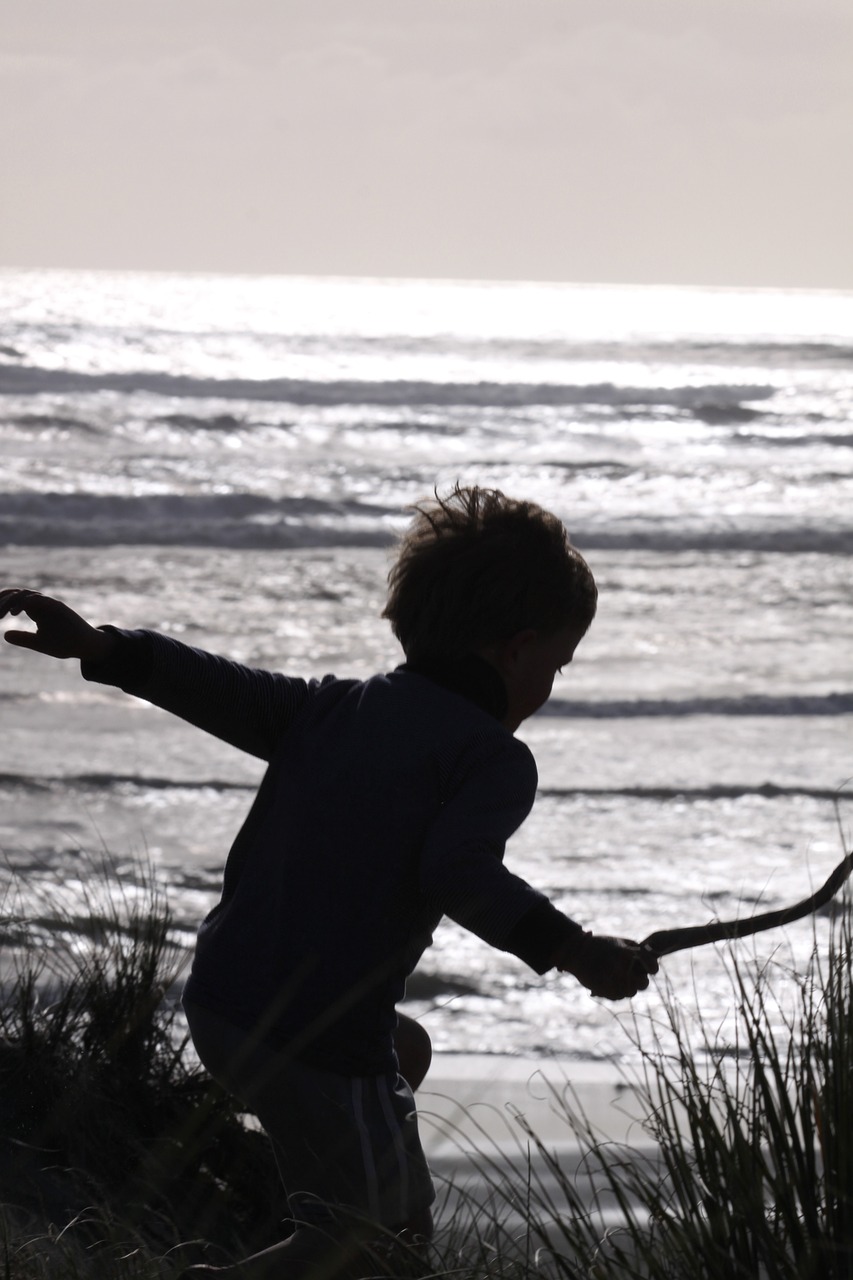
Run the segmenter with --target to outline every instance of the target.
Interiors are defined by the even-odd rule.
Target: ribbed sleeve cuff
[[[149,634],[142,631],[127,631],[108,625],[97,628],[117,638],[117,642],[109,658],[101,662],[81,661],[81,675],[88,681],[114,686],[130,693],[142,688],[150,677],[153,667],[153,643]]]
[[[555,957],[562,947],[580,938],[584,932],[581,926],[566,916],[545,899],[524,914],[514,927],[504,945],[504,949],[515,954],[539,974],[543,974],[555,964]]]

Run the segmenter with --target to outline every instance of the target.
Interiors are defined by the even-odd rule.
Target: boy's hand
[[[627,939],[600,937],[584,932],[580,937],[568,944],[556,958],[556,967],[562,971],[571,973],[595,996],[616,1000],[633,996],[649,986],[649,975],[658,972],[658,963],[653,954],[645,952],[638,943]]]
[[[33,590],[21,589],[0,589],[0,617],[24,613],[36,623],[36,632],[13,630],[5,632],[5,638],[8,643],[61,659],[74,658],[98,663],[108,657],[115,644],[115,637],[93,627],[64,603]]]

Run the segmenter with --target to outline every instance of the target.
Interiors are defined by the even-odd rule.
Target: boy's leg
[[[398,1021],[394,1036],[394,1045],[398,1060],[400,1073],[414,1093],[420,1087],[429,1069],[432,1055],[432,1048],[429,1036],[420,1023],[409,1017],[398,1012]]]
[[[259,1044],[247,1044],[247,1035],[209,1012],[184,1002],[198,1054],[214,1076],[253,1110],[271,1137],[298,1231],[287,1242],[219,1274],[263,1280],[269,1275],[288,1276],[290,1267],[301,1266],[300,1276],[312,1274],[314,1254],[325,1255],[317,1271],[318,1280],[324,1266],[338,1267],[339,1275],[366,1236],[356,1220],[385,1224],[386,1230],[429,1236],[432,1229],[428,1205],[435,1196],[418,1136],[414,1104],[409,1083],[398,1075],[352,1079],[307,1067]],[[406,1017],[403,1034],[408,1068],[419,1083],[429,1064],[429,1039],[416,1024]],[[354,1208],[357,1216],[341,1217],[335,1210],[347,1205]]]
[[[432,1049],[430,1038],[421,1023],[397,1011],[398,1020],[394,1035],[394,1045],[398,1060],[400,1074],[414,1093],[419,1088],[427,1074],[431,1063]],[[407,1240],[417,1236],[429,1240],[434,1232],[431,1209],[424,1208],[399,1225],[398,1232]]]

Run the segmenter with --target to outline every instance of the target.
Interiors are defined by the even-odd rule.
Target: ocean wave
[[[337,546],[382,547],[390,545],[399,529],[400,509],[363,501],[327,501],[305,497],[275,499],[247,492],[219,494],[160,494],[138,495],[17,491],[0,494],[0,546],[160,546],[221,547],[241,550],[288,549]],[[598,550],[642,550],[672,553],[684,551],[747,551],[849,555],[853,534],[849,519],[837,518],[835,523],[742,525],[713,528],[641,519],[620,521],[617,528],[588,522],[573,526],[573,540],[586,552]]]
[[[685,551],[708,552],[734,552],[747,551],[764,553],[849,555],[853,544],[853,523],[848,519],[834,523],[787,525],[769,523],[764,526],[739,526],[707,529],[641,525],[612,531],[603,527],[577,526],[572,529],[572,540],[584,553],[592,551],[645,551],[676,554]]]
[[[245,429],[246,425],[245,421],[230,414],[215,414],[211,416],[206,416],[183,413],[174,413],[161,416],[158,421],[165,425],[179,431],[193,432],[201,430],[215,433],[220,432],[229,434]]]
[[[682,699],[645,699],[610,701],[572,701],[552,697],[537,714],[577,719],[631,719],[647,717],[679,718],[696,716],[807,717],[853,715],[853,692],[819,695],[744,695],[736,697],[705,697]]]
[[[573,797],[622,797],[634,799],[661,801],[675,800],[696,801],[740,799],[749,796],[767,799],[806,798],[833,801],[849,797],[837,788],[825,788],[802,785],[779,785],[771,783],[755,784],[714,784],[698,787],[631,786],[614,788],[601,787],[561,788],[540,788],[538,794],[557,799]]]
[[[805,365],[834,368],[846,368],[853,363],[853,347],[845,338],[835,341],[808,340],[792,341],[783,339],[763,341],[738,337],[725,341],[699,341],[679,339],[671,342],[645,342],[637,345],[637,356],[658,361],[686,359],[692,363],[748,366],[757,367],[765,366],[789,368]],[[614,350],[614,358],[624,359],[626,351],[635,358],[631,344],[627,342]]]
[[[776,430],[772,432],[752,432],[736,431],[731,438],[736,443],[759,444],[763,447],[799,448],[810,449],[816,446],[829,446],[843,448],[853,448],[853,433],[835,433],[827,432],[804,434],[794,431],[782,431]],[[829,422],[825,417],[818,415],[818,421]]]
[[[262,380],[198,378],[147,372],[94,374],[15,365],[0,368],[0,394],[15,396],[50,394],[82,394],[106,391],[127,394],[142,392],[156,395],[202,399],[263,401],[308,406],[358,405],[363,406],[431,406],[514,407],[533,405],[556,406],[665,406],[693,412],[701,418],[734,410],[736,418],[744,403],[769,399],[777,393],[776,386],[765,384],[719,384],[646,387],[621,386],[611,382],[591,384],[565,384],[480,381],[474,382],[335,380],[266,379]]]
[[[97,772],[43,776],[0,772],[0,791],[15,791],[35,795],[69,789],[80,791],[112,791],[129,794],[154,791],[204,793],[255,793],[257,784],[212,778],[190,780],[151,775],[101,773]],[[848,798],[850,794],[839,789],[804,785],[782,785],[766,782],[759,784],[712,784],[698,787],[641,785],[610,787],[581,786],[575,787],[540,787],[538,794],[544,797],[560,798],[577,797],[624,797],[634,799],[666,800],[673,799],[698,800],[724,800],[752,796],[769,799],[804,797],[825,800]]]
[[[16,492],[0,495],[0,544],[35,546],[75,545],[80,546],[139,545],[219,546],[252,549],[346,545],[366,546],[387,545],[394,536],[388,522],[400,512],[374,504],[354,502],[329,502],[305,497],[272,499],[250,493],[200,494],[107,495],[87,493]]]
[[[291,356],[324,359],[333,349],[335,356],[373,357],[379,347],[386,358],[400,360],[416,355],[437,359],[452,358],[476,361],[508,361],[659,364],[731,368],[795,368],[800,366],[845,369],[853,363],[853,346],[847,336],[816,338],[752,338],[740,332],[731,337],[695,338],[671,332],[665,339],[626,334],[618,339],[540,334],[524,337],[454,333],[384,333],[380,338],[373,334],[337,332],[332,340],[328,333],[264,331],[240,329],[230,331],[218,329],[192,334],[196,345],[203,349],[210,338],[219,350],[223,342],[238,342],[284,362]],[[23,323],[16,325],[17,344],[0,343],[0,360],[18,364],[37,360],[39,350],[55,350],[80,343],[81,327],[78,320],[68,324]],[[188,334],[186,329],[171,330],[146,324],[139,328],[121,329],[117,345],[118,356],[123,359],[134,346],[149,356],[153,348],[167,355],[186,346]],[[83,333],[94,338],[101,357],[117,337],[111,326],[84,326]]]
[[[95,426],[79,418],[61,414],[41,413],[32,413],[14,416],[6,421],[20,432],[33,435],[58,434],[65,436],[77,434],[87,436],[100,434]]]
[[[101,791],[105,790],[132,791],[249,792],[257,791],[257,784],[219,779],[198,779],[186,780],[154,775],[120,774],[96,772],[47,776],[1,772],[0,777],[0,790],[20,791],[37,794],[66,789]]]

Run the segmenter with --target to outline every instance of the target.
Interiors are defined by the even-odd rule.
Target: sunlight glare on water
[[[839,853],[834,798],[848,833],[852,709],[850,551],[853,546],[853,294],[597,286],[0,271],[0,531],[7,575],[58,595],[98,623],[151,627],[250,665],[302,675],[364,676],[394,667],[403,656],[381,615],[391,545],[410,503],[458,481],[495,486],[553,509],[591,564],[601,591],[597,619],[547,711],[521,729],[539,764],[540,798],[508,849],[507,863],[588,928],[631,935],[791,901],[828,872]],[[79,883],[81,856],[107,849],[130,880],[137,856],[150,859],[187,939],[219,892],[223,861],[260,777],[263,764],[118,691],[80,683],[76,670],[14,651],[0,665],[0,835],[5,862],[27,891]],[[562,978],[540,979],[510,956],[445,923],[423,965],[434,986],[453,981],[468,993],[417,1004],[440,1048],[617,1057],[627,1041],[611,1011]],[[665,964],[679,1001],[723,1017],[730,994],[717,951]],[[801,961],[814,937],[810,923],[774,938]]]

